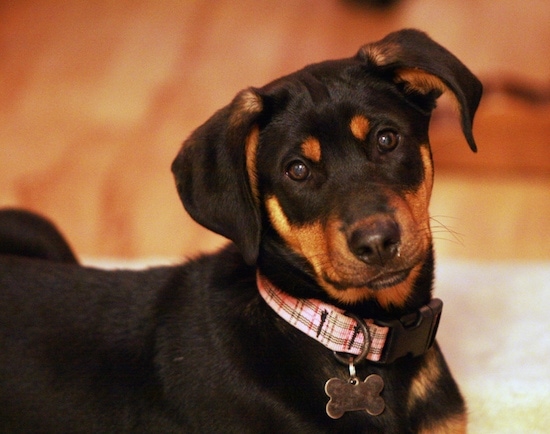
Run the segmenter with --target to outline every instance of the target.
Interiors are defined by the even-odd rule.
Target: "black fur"
[[[481,84],[456,58],[418,31],[406,30],[366,47],[390,49],[384,61],[371,59],[366,48],[353,58],[315,64],[261,88],[245,90],[193,133],[172,165],[183,205],[198,222],[235,242],[216,254],[199,257],[181,266],[154,268],[142,271],[106,271],[46,260],[56,249],[39,259],[8,254],[0,259],[0,432],[65,432],[376,433],[411,433],[437,426],[465,413],[464,403],[436,345],[431,353],[440,372],[424,394],[411,399],[412,383],[427,362],[426,356],[403,358],[389,365],[357,364],[358,376],[377,373],[384,378],[386,410],[379,417],[355,410],[334,421],[326,415],[324,385],[330,377],[346,378],[349,368],[337,362],[331,351],[280,319],[260,297],[255,280],[257,269],[282,289],[295,296],[319,298],[369,318],[389,319],[415,310],[430,300],[434,266],[431,245],[415,260],[420,270],[411,285],[410,296],[401,304],[385,306],[368,297],[350,306],[323,290],[310,259],[288,245],[269,214],[267,199],[276,196],[292,229],[301,230],[313,222],[324,224],[337,217],[341,232],[374,215],[394,216],[400,212],[391,203],[417,190],[428,181],[418,149],[428,143],[427,128],[439,89],[411,89],[398,78],[400,68],[426,71],[445,83],[460,103],[464,131],[472,148],[471,124],[481,93]],[[310,174],[304,183],[288,178],[288,163],[304,159],[299,147],[309,135],[318,138],[322,149],[322,161],[306,161]],[[380,131],[389,127],[402,134],[398,148],[384,153],[375,146]],[[369,134],[361,144],[349,132],[349,118],[358,112],[369,119]],[[408,259],[391,257],[386,263],[364,258],[364,269],[382,271]],[[259,132],[253,154],[247,147],[254,128]]]
[[[76,263],[77,259],[71,248],[57,229],[53,223],[28,211],[13,209],[3,209],[0,213],[0,255],[17,255],[40,258],[58,262]]]

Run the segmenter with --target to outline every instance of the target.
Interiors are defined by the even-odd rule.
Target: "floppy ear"
[[[216,112],[210,119],[196,130],[192,134],[184,143],[182,149],[172,164],[172,171],[175,177],[178,192],[185,208],[194,220],[207,228],[232,240],[239,248],[246,262],[252,265],[256,261],[259,247],[261,227],[260,213],[253,168],[259,132],[256,122],[263,111],[263,100],[254,89],[247,89],[240,92],[229,105]]]
[[[472,132],[473,118],[479,104],[482,92],[482,86],[479,80],[451,53],[428,37],[425,33],[411,29],[406,29],[390,34],[380,41],[363,46],[356,56],[367,62],[367,67],[374,67],[384,74],[389,74],[396,83],[403,85],[403,91],[409,95],[426,98],[432,102],[431,108],[435,107],[435,101],[444,91],[450,91],[456,100],[460,112],[462,130],[471,149],[476,153],[477,149]]]

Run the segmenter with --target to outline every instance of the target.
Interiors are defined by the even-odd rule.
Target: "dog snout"
[[[350,251],[360,260],[369,265],[383,266],[398,255],[401,239],[400,228],[396,221],[390,216],[383,215],[371,217],[357,225],[353,229],[350,233],[347,240]]]

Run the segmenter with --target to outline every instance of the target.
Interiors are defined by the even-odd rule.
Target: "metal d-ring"
[[[371,339],[370,331],[367,325],[363,319],[349,312],[344,312],[345,315],[353,319],[357,322],[364,337],[363,342],[363,347],[361,353],[354,357],[352,354],[345,353],[341,353],[334,351],[333,353],[336,359],[342,364],[350,366],[350,371],[352,366],[358,363],[367,357],[370,349],[372,340]]]

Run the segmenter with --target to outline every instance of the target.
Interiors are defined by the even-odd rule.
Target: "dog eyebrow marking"
[[[365,140],[369,131],[370,125],[369,120],[365,116],[361,115],[355,115],[351,120],[350,124],[350,128],[352,133],[354,137],[361,141]]]
[[[318,139],[314,137],[310,136],[302,143],[301,148],[303,155],[312,161],[318,163],[321,159],[321,145]]]

